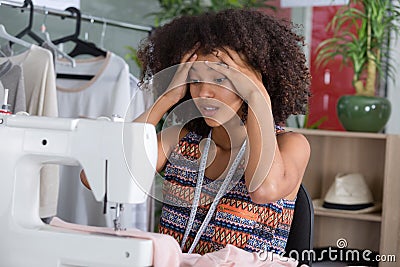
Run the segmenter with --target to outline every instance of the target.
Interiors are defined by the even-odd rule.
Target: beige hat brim
[[[311,202],[313,202],[314,210],[326,211],[342,213],[356,214],[369,213],[380,211],[382,207],[382,203],[374,203],[374,205],[370,207],[364,209],[356,210],[351,210],[335,209],[327,208],[323,207],[324,200],[322,199],[315,199]]]

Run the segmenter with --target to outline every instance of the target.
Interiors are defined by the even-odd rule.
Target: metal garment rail
[[[96,23],[109,25],[118,27],[123,28],[134,30],[146,32],[150,33],[153,29],[153,27],[149,26],[137,25],[129,23],[108,19],[89,15],[85,14],[81,14],[81,21],[87,21],[91,23]],[[35,6],[34,11],[38,13],[59,16],[65,18],[76,18],[72,14],[67,11],[62,11],[54,9],[39,6]],[[21,8],[21,10],[28,10],[27,8],[20,6],[24,3],[13,1],[0,1],[0,6],[6,6],[16,8]]]

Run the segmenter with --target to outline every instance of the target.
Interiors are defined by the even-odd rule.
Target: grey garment
[[[14,64],[8,60],[0,65],[0,80],[2,84],[4,89],[9,89],[8,102],[11,106],[11,112],[16,113],[20,111],[26,111],[26,102],[24,82],[23,71],[21,66]],[[1,93],[4,95],[4,92]]]

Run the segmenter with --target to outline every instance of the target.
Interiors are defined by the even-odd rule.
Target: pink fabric
[[[271,252],[266,254],[259,255],[255,252],[251,253],[232,245],[228,244],[226,247],[220,250],[202,255],[196,254],[182,254],[182,258],[181,262],[180,267],[190,267],[194,266],[199,267],[251,267],[295,267],[299,264],[296,260],[289,258],[280,256]]]
[[[284,257],[271,253],[259,255],[256,253],[247,252],[232,245],[227,245],[224,249],[203,255],[182,253],[179,245],[174,238],[168,235],[156,233],[146,232],[136,229],[129,229],[122,231],[115,231],[111,228],[80,225],[66,222],[56,217],[51,220],[50,225],[63,228],[84,232],[108,234],[118,236],[141,238],[148,239],[153,241],[154,250],[153,267],[248,267],[296,267],[298,263],[296,260]]]

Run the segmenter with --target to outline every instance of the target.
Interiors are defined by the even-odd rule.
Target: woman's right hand
[[[199,46],[199,45],[194,46],[189,52],[184,55],[181,61],[181,63],[177,66],[172,67],[177,69],[172,80],[162,97],[169,99],[172,103],[176,103],[184,97],[186,93],[186,89],[188,74],[190,69],[194,61],[198,58],[196,52]]]
[[[157,79],[161,79],[156,82],[163,82],[163,75],[167,75],[167,80],[170,81],[169,85],[165,92],[161,95],[149,109],[134,120],[134,122],[141,122],[150,123],[156,126],[159,122],[163,116],[170,108],[176,104],[184,97],[186,93],[186,89],[188,74],[191,67],[193,63],[197,58],[196,52],[199,46],[200,45],[195,45],[188,53],[184,55],[181,61],[181,64],[166,70],[162,73],[155,77]],[[175,70],[171,75],[171,70]],[[172,80],[169,78],[173,75]]]

